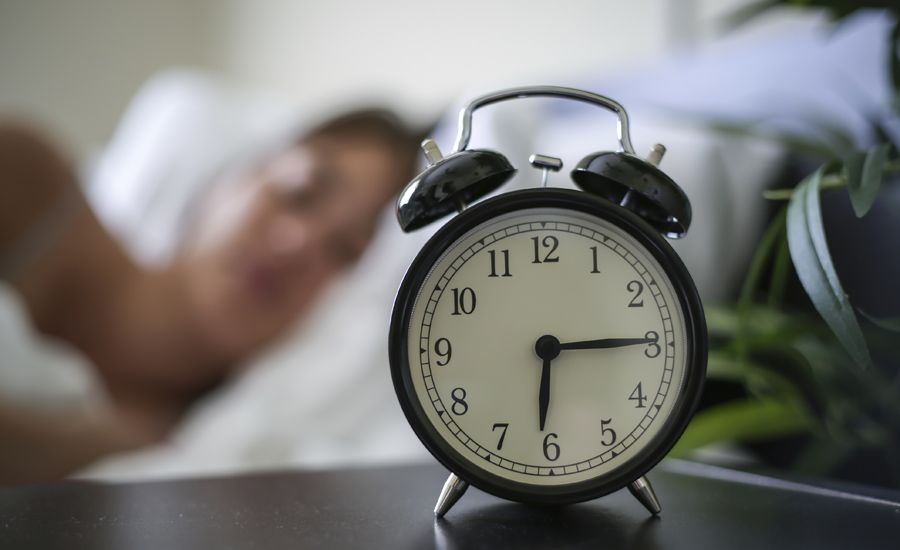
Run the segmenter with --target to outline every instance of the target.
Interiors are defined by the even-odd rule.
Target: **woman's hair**
[[[378,107],[368,107],[349,111],[329,119],[305,131],[298,141],[299,142],[327,136],[350,137],[369,139],[387,146],[395,150],[398,162],[402,163],[404,170],[409,173],[410,179],[414,174],[419,144],[433,129],[436,124],[430,124],[420,128],[415,128],[405,122],[395,113],[389,109]]]
[[[392,110],[376,107],[352,110],[331,118],[313,127],[305,132],[301,140],[310,139],[326,135],[337,135],[344,136],[357,135],[368,136],[403,147],[414,147],[418,145],[421,133],[415,131],[398,117]]]

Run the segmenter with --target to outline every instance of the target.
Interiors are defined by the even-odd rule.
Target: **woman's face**
[[[406,182],[408,163],[398,158],[392,146],[368,135],[323,135],[307,140],[273,156],[233,185],[223,185],[208,200],[195,222],[196,228],[179,262],[185,272],[189,298],[203,329],[226,358],[239,358],[255,350],[308,310],[325,286],[362,254],[372,236],[379,215],[389,198]]]

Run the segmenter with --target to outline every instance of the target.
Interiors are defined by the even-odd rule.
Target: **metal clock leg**
[[[658,499],[648,479],[644,475],[628,485],[629,492],[652,514],[657,515],[660,513],[661,509]]]
[[[437,518],[442,518],[453,506],[461,497],[470,485],[455,475],[451,473],[443,486],[439,497],[434,509],[434,513]]]

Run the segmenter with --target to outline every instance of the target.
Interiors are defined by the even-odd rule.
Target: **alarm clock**
[[[628,115],[621,104],[605,96],[570,88],[539,86],[504,90],[474,99],[461,110],[455,150],[445,158],[431,139],[422,144],[429,166],[401,192],[396,213],[403,231],[413,231],[457,211],[417,254],[400,285],[393,309],[389,335],[390,367],[397,398],[414,432],[436,459],[452,472],[440,494],[434,513],[441,518],[471,485],[499,497],[527,503],[559,505],[593,499],[625,487],[655,516],[661,507],[646,475],[681,437],[699,400],[706,370],[707,334],[701,302],[689,273],[664,237],[681,238],[692,221],[690,203],[683,190],[657,167],[666,148],[656,144],[647,159],[638,158],[631,144]],[[501,194],[472,205],[510,179],[517,171],[503,154],[487,149],[468,149],[474,110],[500,101],[529,97],[553,97],[585,102],[610,110],[617,116],[619,150],[588,154],[570,173],[579,190],[549,187],[549,173],[562,169],[562,160],[541,153],[530,156],[530,163],[543,172],[540,186]]]

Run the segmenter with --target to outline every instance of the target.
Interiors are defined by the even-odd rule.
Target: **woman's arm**
[[[141,420],[120,424],[109,421],[86,423],[67,418],[61,422],[39,416],[29,417],[27,410],[0,411],[0,447],[21,449],[21,453],[7,456],[6,460],[47,473],[65,471],[95,457],[145,441],[173,426],[180,415],[201,392],[222,377],[223,369],[203,354],[203,341],[193,333],[190,307],[180,294],[177,274],[150,273],[137,266],[95,217],[81,193],[72,166],[41,134],[26,125],[0,122],[0,279],[12,286],[23,300],[31,325],[40,333],[71,344],[89,359],[112,398],[116,416]],[[28,464],[28,456],[41,456],[48,448],[72,445],[71,452],[46,453],[47,463]],[[0,471],[10,466],[0,461]]]
[[[79,415],[53,414],[22,409],[0,404],[0,447],[3,451],[0,455],[0,485],[41,482],[60,478],[87,465],[106,455],[138,448],[159,440],[159,433],[135,422],[111,414]]]

